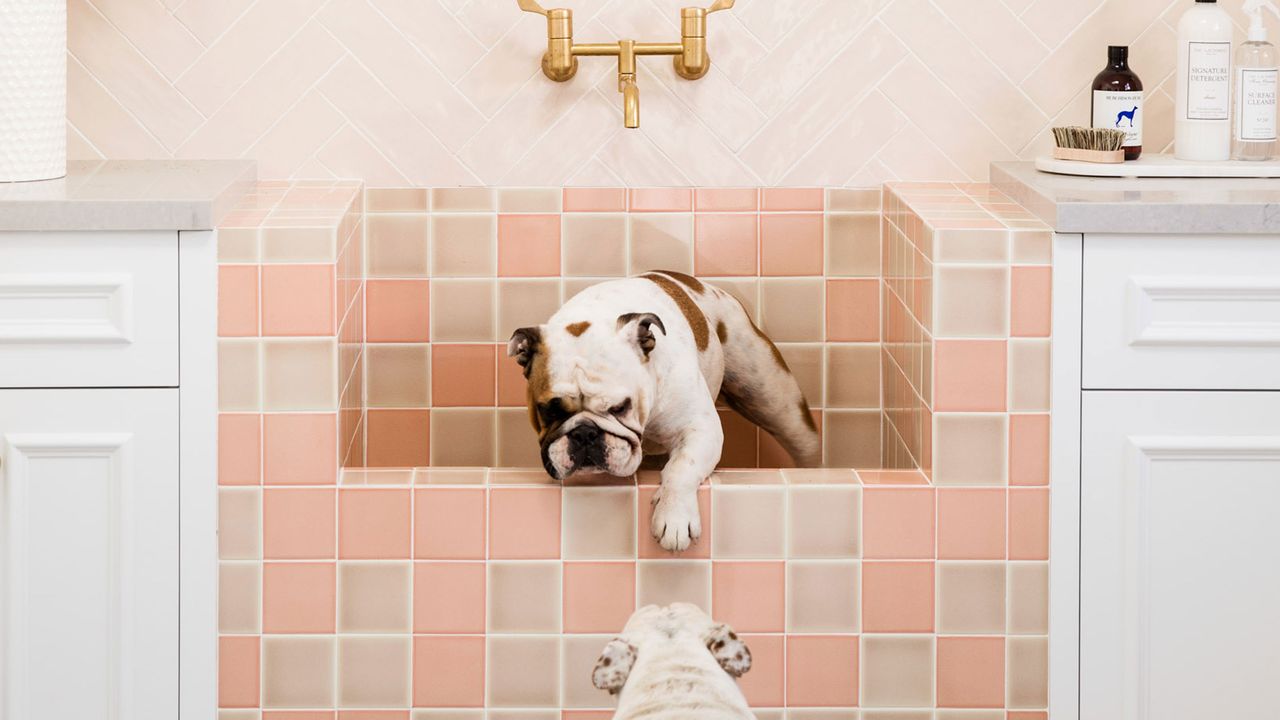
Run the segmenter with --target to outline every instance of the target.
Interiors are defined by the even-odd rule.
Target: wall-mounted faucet
[[[543,73],[552,80],[562,82],[572,79],[578,69],[578,56],[616,56],[618,60],[618,87],[623,96],[624,122],[626,128],[639,128],[639,89],[636,83],[636,57],[646,55],[672,55],[675,70],[683,79],[695,80],[705,75],[710,67],[710,58],[706,49],[706,18],[708,14],[733,7],[735,0],[717,0],[708,8],[688,7],[681,9],[681,41],[677,43],[648,43],[622,39],[614,43],[596,43],[574,44],[572,10],[565,8],[544,9],[536,0],[516,0],[522,10],[543,15],[547,18],[548,49],[542,58]]]

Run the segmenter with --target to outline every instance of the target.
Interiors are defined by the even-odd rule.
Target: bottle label
[[[1124,147],[1140,147],[1143,143],[1143,91],[1115,91],[1095,90],[1093,94],[1093,113],[1092,126],[1096,128],[1120,129],[1126,132]]]
[[[1231,42],[1189,42],[1186,120],[1225,120],[1229,118],[1230,94]]]
[[[1237,108],[1237,138],[1242,141],[1259,142],[1275,141],[1277,137],[1276,108],[1278,71],[1274,69],[1251,69],[1241,68],[1238,73],[1237,81],[1239,104]]]

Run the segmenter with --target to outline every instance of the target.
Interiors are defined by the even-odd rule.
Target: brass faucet
[[[616,56],[618,60],[618,87],[623,96],[624,124],[627,128],[639,128],[639,90],[636,80],[636,57],[646,55],[672,55],[674,68],[680,77],[690,80],[701,78],[710,70],[710,58],[706,49],[706,18],[708,14],[732,8],[736,0],[715,0],[709,8],[687,7],[681,10],[681,41],[677,43],[647,43],[621,39],[615,43],[573,43],[572,10],[565,8],[544,9],[536,0],[516,0],[520,9],[547,17],[548,48],[541,61],[544,74],[553,81],[564,82],[574,77],[578,70],[578,56]]]

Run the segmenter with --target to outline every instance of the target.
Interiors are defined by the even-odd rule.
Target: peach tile
[[[858,632],[860,625],[860,571],[857,563],[852,561],[789,561],[787,565],[786,592],[787,631],[795,633]]]
[[[424,212],[429,209],[429,197],[427,188],[366,188],[365,193],[365,210],[369,213],[392,212]]]
[[[335,265],[263,265],[262,270],[262,333],[266,336],[310,336],[331,335],[335,334]]]
[[[1039,264],[1047,264],[1051,262],[1052,246],[1052,233],[1043,231],[1013,231],[1012,236],[1013,260],[1018,263]]]
[[[366,416],[367,450],[366,463],[372,467],[407,467],[430,465],[429,443],[430,429],[430,413],[426,410],[369,409]]]
[[[757,216],[753,214],[696,214],[694,227],[695,247],[695,273],[700,276],[710,276],[755,275],[757,271]]]
[[[253,336],[258,335],[259,291],[258,266],[221,265],[218,269],[218,337]]]
[[[651,485],[638,487],[636,532],[637,532],[638,557],[644,559],[671,558],[673,554],[661,548],[654,539],[650,531],[650,524],[652,501],[656,488]],[[698,489],[699,510],[703,525],[701,538],[678,556],[687,559],[705,559],[710,557],[713,538],[712,528],[714,519],[711,512],[711,487],[704,486]]]
[[[490,634],[511,633],[560,633],[563,614],[562,592],[563,586],[561,563],[552,561],[492,561],[487,564],[486,588],[488,599],[487,629]]]
[[[937,641],[937,703],[939,707],[1004,707],[1004,680],[1005,670],[1004,637],[939,637]]]
[[[558,276],[560,272],[560,218],[559,214],[537,215],[503,215],[498,217],[498,274],[503,277],[520,276]]]
[[[689,212],[692,208],[692,190],[685,188],[634,188],[629,191],[629,207],[632,212]]]
[[[862,279],[847,280],[827,280],[826,285],[826,337],[827,341],[860,342],[880,342],[880,289],[878,280]]]
[[[941,488],[937,490],[937,511],[938,559],[1003,559],[1005,555],[1005,491],[1001,489],[963,489]]]
[[[486,536],[486,494],[484,489],[458,488],[428,488],[415,490],[414,507],[414,557],[446,560],[469,559],[484,559]]]
[[[731,212],[754,211],[758,209],[758,197],[759,191],[755,188],[694,188],[694,209],[698,212]]]
[[[935,662],[933,637],[921,637],[863,636],[860,651],[860,664],[862,691],[860,700],[863,707],[932,707],[934,703],[933,691]],[[898,720],[909,720],[910,716],[891,716]]]
[[[331,489],[280,488],[263,490],[263,555],[269,559],[322,559],[335,557],[335,491]]]
[[[335,483],[338,462],[337,451],[337,415],[330,413],[304,414],[272,414],[264,415],[263,432],[263,461],[264,483],[268,485],[330,485]]]
[[[490,211],[495,208],[495,198],[494,189],[487,187],[438,187],[431,189],[431,208],[437,212],[477,212]]]
[[[263,564],[263,633],[333,633],[335,627],[336,579],[334,563],[267,563]]]
[[[350,707],[406,707],[410,701],[411,655],[411,641],[409,637],[340,637],[338,643],[338,705]],[[374,714],[365,720],[392,720],[393,716]],[[406,711],[400,717],[408,716]]]
[[[934,631],[934,564],[930,562],[863,562],[861,583],[862,631],[866,633],[879,632],[894,632],[909,633]]]
[[[563,628],[565,633],[613,633],[622,628],[635,608],[636,566],[635,562],[565,562],[563,572]]]
[[[411,515],[411,496],[409,490],[373,489],[344,489],[339,490],[339,557],[346,559],[356,558],[373,559],[410,558]]]
[[[762,214],[760,218],[760,262],[762,275],[777,276],[818,275],[823,274],[824,256],[824,217],[820,214]]]
[[[560,529],[561,493],[559,488],[494,488],[490,494],[489,521],[489,557],[504,559],[554,559],[560,557]]]
[[[337,584],[338,590],[338,611],[337,626],[339,632],[392,633],[407,633],[411,627],[411,614],[412,568],[409,562],[380,562],[342,562],[338,564]]]
[[[431,375],[432,397],[435,406],[492,406],[495,402],[495,346],[490,344],[480,345],[436,345],[431,348]]]
[[[1004,634],[1006,627],[1006,564],[1002,562],[939,562],[937,578],[938,616],[939,632],[949,634]]]
[[[762,189],[761,194],[762,209],[766,211],[823,211],[825,204],[825,194],[823,188],[787,188],[771,187]]]
[[[563,211],[567,213],[574,212],[621,212],[626,210],[627,191],[622,188],[578,188],[568,187],[563,189]]]
[[[859,651],[857,636],[792,636],[786,638],[786,694],[788,707],[830,707],[853,706],[858,704]]]
[[[500,347],[496,354],[496,384],[497,404],[501,407],[525,407],[527,403],[527,382],[523,375],[523,370],[514,358],[507,357],[505,347]]]
[[[714,562],[712,566],[712,614],[718,621],[728,623],[740,632],[782,632],[785,624],[785,565],[781,562]]]
[[[1002,340],[937,340],[934,344],[934,411],[991,411],[1002,412],[1006,410],[1007,342]]]
[[[260,414],[231,414],[223,413],[218,416],[218,484],[223,485],[258,485],[261,481],[261,431]]]
[[[933,488],[894,488],[866,487],[863,491],[862,525],[863,529],[863,556],[867,558],[886,559],[929,559],[934,557],[934,537],[935,501]]]
[[[1014,414],[1009,417],[1009,452],[1008,469],[1010,485],[1026,485],[1043,486],[1048,484],[1049,468],[1050,416],[1046,414]]]
[[[738,684],[748,702],[753,708],[766,707],[780,707],[784,705],[786,674],[785,668],[786,654],[785,637],[780,635],[739,635],[752,654],[752,665],[750,671],[738,679]],[[762,715],[757,712],[757,718],[763,720]]]
[[[430,282],[425,280],[369,280],[366,284],[367,305],[366,338],[367,342],[426,342],[430,339],[429,326],[429,308]]]
[[[413,569],[413,632],[419,633],[461,634],[485,632],[486,585],[484,564],[477,562],[417,562]]]
[[[260,659],[259,650],[260,638],[256,636],[221,636],[218,641],[218,706],[228,708],[259,707]]]
[[[1048,337],[1051,332],[1051,267],[1013,267],[1011,279],[1011,335],[1015,337]]]
[[[1009,490],[1009,558],[1013,560],[1048,560],[1049,540],[1049,488],[1016,488]]]
[[[415,636],[413,640],[413,707],[482,707],[484,703],[485,668],[485,642],[483,637]]]

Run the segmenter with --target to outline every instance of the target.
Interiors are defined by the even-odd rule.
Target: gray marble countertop
[[[1048,174],[1037,171],[1031,162],[998,162],[991,165],[991,184],[1017,201],[1057,231],[1067,233],[1176,234],[1280,234],[1280,179],[1089,178]]]
[[[255,162],[244,160],[111,160],[69,162],[67,176],[55,180],[0,184],[0,231],[191,230],[215,229],[219,220],[232,209],[256,180]]]

